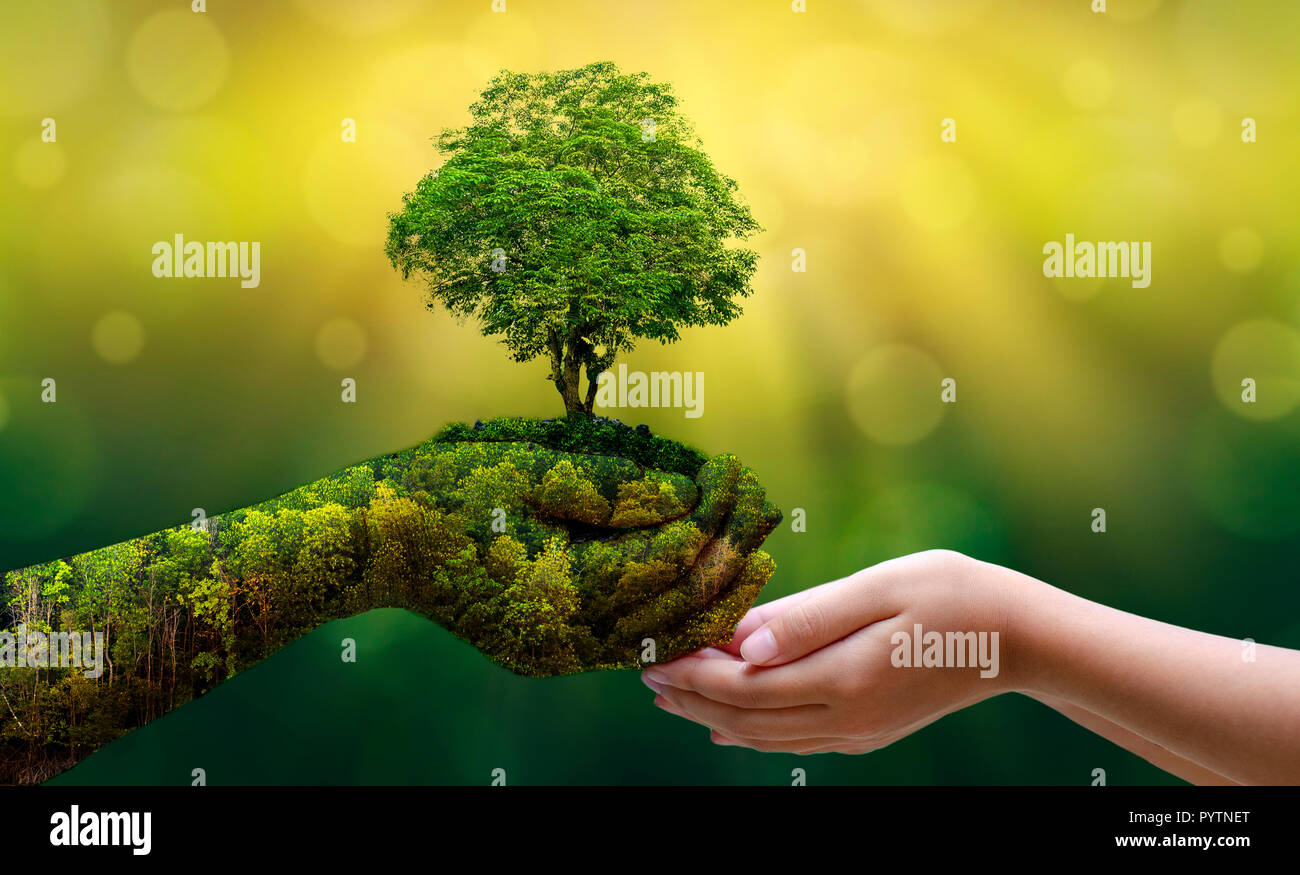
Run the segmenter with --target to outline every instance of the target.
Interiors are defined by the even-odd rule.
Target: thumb
[[[887,616],[889,612],[883,609],[882,600],[878,589],[869,585],[828,587],[822,591],[791,605],[788,609],[769,619],[745,638],[739,648],[741,657],[751,665],[774,666],[790,662],[841,639],[863,627]]]

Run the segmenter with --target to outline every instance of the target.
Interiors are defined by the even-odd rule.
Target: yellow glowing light
[[[1065,95],[1070,102],[1081,109],[1090,110],[1101,109],[1110,99],[1114,89],[1114,76],[1107,65],[1094,59],[1083,59],[1072,64],[1065,73],[1062,84]]]
[[[336,318],[325,324],[318,332],[315,339],[315,347],[318,358],[328,367],[341,370],[355,366],[364,358],[368,344],[365,332],[355,321],[345,318]]]
[[[1221,238],[1219,244],[1220,260],[1227,269],[1239,273],[1246,273],[1256,268],[1262,260],[1264,248],[1263,239],[1250,228],[1236,228],[1225,233]]]
[[[846,401],[851,418],[863,433],[877,442],[888,445],[906,445],[920,440],[936,429],[944,414],[944,405],[940,397],[943,374],[934,359],[922,350],[908,344],[885,344],[871,351],[853,367],[846,382]]]
[[[99,73],[107,56],[111,27],[104,0],[44,0],[40,2],[0,2],[0,82],[5,83],[0,108],[0,115],[10,115],[27,123],[59,109],[72,100],[83,96],[99,79]]]
[[[123,311],[112,311],[101,317],[96,323],[92,331],[92,343],[95,350],[105,361],[114,364],[123,364],[134,360],[142,350],[145,338],[143,326],[135,316]]]
[[[345,34],[373,34],[393,29],[408,20],[421,6],[420,0],[368,0],[360,4],[352,0],[295,0],[295,6],[302,12],[317,22]]]
[[[302,185],[308,213],[328,235],[340,242],[377,251],[382,248],[387,231],[387,214],[400,207],[402,194],[413,189],[420,178],[441,161],[433,149],[418,147],[412,139],[394,127],[364,116],[357,119],[356,142],[343,142],[337,133],[319,143],[302,169]]]
[[[1109,5],[1105,14],[1119,21],[1136,21],[1148,18],[1155,14],[1160,8],[1163,0],[1124,0]]]
[[[1277,419],[1294,409],[1300,401],[1300,332],[1276,320],[1261,319],[1240,323],[1225,334],[1214,351],[1211,366],[1211,375],[1216,392],[1224,405],[1233,412],[1248,419],[1265,420]],[[1253,381],[1253,387],[1242,384],[1247,380]]]
[[[969,25],[984,13],[989,4],[989,0],[964,0],[958,4],[947,0],[908,0],[902,3],[895,0],[863,0],[863,4],[879,19],[901,31],[930,34],[950,31]]]
[[[975,184],[972,175],[961,160],[955,157],[936,157],[914,160],[904,169],[899,182],[899,193],[903,211],[917,226],[929,230],[949,230],[962,224],[972,211],[976,198]]]
[[[103,243],[112,245],[119,257],[133,258],[142,252],[145,257],[142,270],[148,271],[150,247],[157,239],[169,240],[174,233],[190,234],[193,239],[200,227],[225,230],[231,227],[228,218],[228,208],[205,178],[167,166],[134,164],[113,167],[91,189],[85,205],[85,216],[102,230]]]
[[[129,79],[138,93],[155,106],[169,110],[192,110],[208,102],[224,84],[229,66],[229,54],[225,39],[207,14],[196,14],[188,10],[172,10],[151,16],[136,30],[127,49],[127,68]]]
[[[1174,133],[1178,141],[1184,145],[1196,148],[1209,146],[1217,140],[1222,126],[1221,112],[1214,102],[1205,98],[1193,98],[1180,103],[1174,108],[1171,119]]]
[[[30,188],[37,189],[48,188],[58,183],[64,175],[66,162],[61,146],[57,142],[47,143],[35,137],[21,144],[15,152],[14,161],[15,174],[19,182]]]

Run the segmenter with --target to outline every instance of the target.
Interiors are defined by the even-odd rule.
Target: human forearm
[[[1201,785],[1232,785],[1237,783],[1196,763],[1179,756],[1141,736],[1087,710],[1060,699],[1039,694],[1032,697],[1083,727],[1163,770],[1190,783]]]
[[[847,577],[752,610],[727,647],[649,668],[644,675],[662,708],[710,727],[714,741],[768,751],[861,753],[885,747],[953,711],[1003,692],[1021,692],[1041,700],[1088,728],[1177,775],[1198,783],[1300,783],[1300,652],[1255,646],[1254,661],[1244,661],[1242,642],[1156,622],[1081,599],[1015,571],[940,549],[884,561]],[[959,651],[960,641],[978,644],[981,655]]]
[[[1036,698],[1061,700],[1129,731],[1177,757],[1238,783],[1300,783],[1300,652],[1256,644],[1253,661],[1242,660],[1243,642],[1158,622],[1094,603],[1044,584],[1026,585],[1024,576],[1008,571],[1018,579],[1008,585],[1012,593],[1011,636],[1016,659],[1015,686]]]

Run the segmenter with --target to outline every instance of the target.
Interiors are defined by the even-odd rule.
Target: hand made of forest
[[[392,606],[408,608],[431,618],[480,649],[489,658],[522,675],[553,675],[592,669],[634,667],[649,653],[662,660],[726,641],[773,571],[773,562],[758,546],[781,519],[754,475],[733,456],[723,455],[678,471],[656,468],[632,456],[558,449],[531,441],[502,439],[530,424],[499,422],[486,429],[495,440],[457,430],[390,459],[359,524],[358,607]],[[555,433],[572,432],[572,424],[556,424]],[[605,425],[614,434],[632,429]]]
[[[79,668],[51,664],[6,672],[11,709],[0,711],[0,736],[27,740],[50,756],[76,759],[255,664],[326,622],[383,607],[401,607],[429,617],[513,672],[537,676],[639,666],[643,657],[662,661],[727,640],[775,568],[759,545],[781,519],[752,472],[730,454],[710,458],[672,441],[606,419],[569,417],[559,421],[494,420],[478,427],[451,425],[425,444],[355,465],[260,504],[3,575],[10,603],[36,606],[26,625],[56,630],[112,628],[110,670],[97,680],[87,679]],[[7,780],[32,780],[26,771]]]
[[[19,592],[63,586],[159,593],[194,619],[187,635],[199,648],[190,660],[196,692],[223,675],[230,677],[324,622],[381,607],[403,607],[431,618],[517,674],[542,675],[637,666],[650,642],[659,661],[725,641],[772,573],[773,561],[758,547],[781,519],[752,472],[731,455],[707,458],[679,444],[605,419],[569,418],[551,422],[505,419],[474,427],[450,426],[428,442],[342,470],[264,503],[212,517],[202,526],[184,526],[11,573],[7,583]]]

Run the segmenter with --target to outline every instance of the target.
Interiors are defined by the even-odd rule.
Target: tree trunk
[[[588,415],[594,415],[594,402],[597,392],[599,384],[599,376],[603,369],[598,361],[589,365],[586,370],[588,380],[583,407],[585,411]]]
[[[554,384],[565,405],[566,413],[571,414],[582,409],[578,400],[577,369],[569,366],[574,360],[571,346],[567,357],[565,353],[564,344],[552,329],[548,334],[548,349],[551,367],[551,374],[549,378]]]
[[[614,349],[606,347],[604,353],[598,356],[592,351],[586,366],[586,373],[588,382],[584,404],[585,411],[590,415],[594,415],[594,403],[599,387],[599,377],[613,364],[617,354]]]
[[[561,393],[565,404],[566,412],[570,415],[583,412],[579,389],[580,375],[579,362],[571,352],[564,366],[564,385]]]
[[[554,383],[563,400],[567,416],[587,416],[591,408],[590,398],[584,402],[580,385],[583,367],[590,355],[590,350],[576,330],[562,341],[554,331],[549,332],[548,341],[551,370],[550,380]],[[594,391],[589,386],[588,395],[594,398]]]

